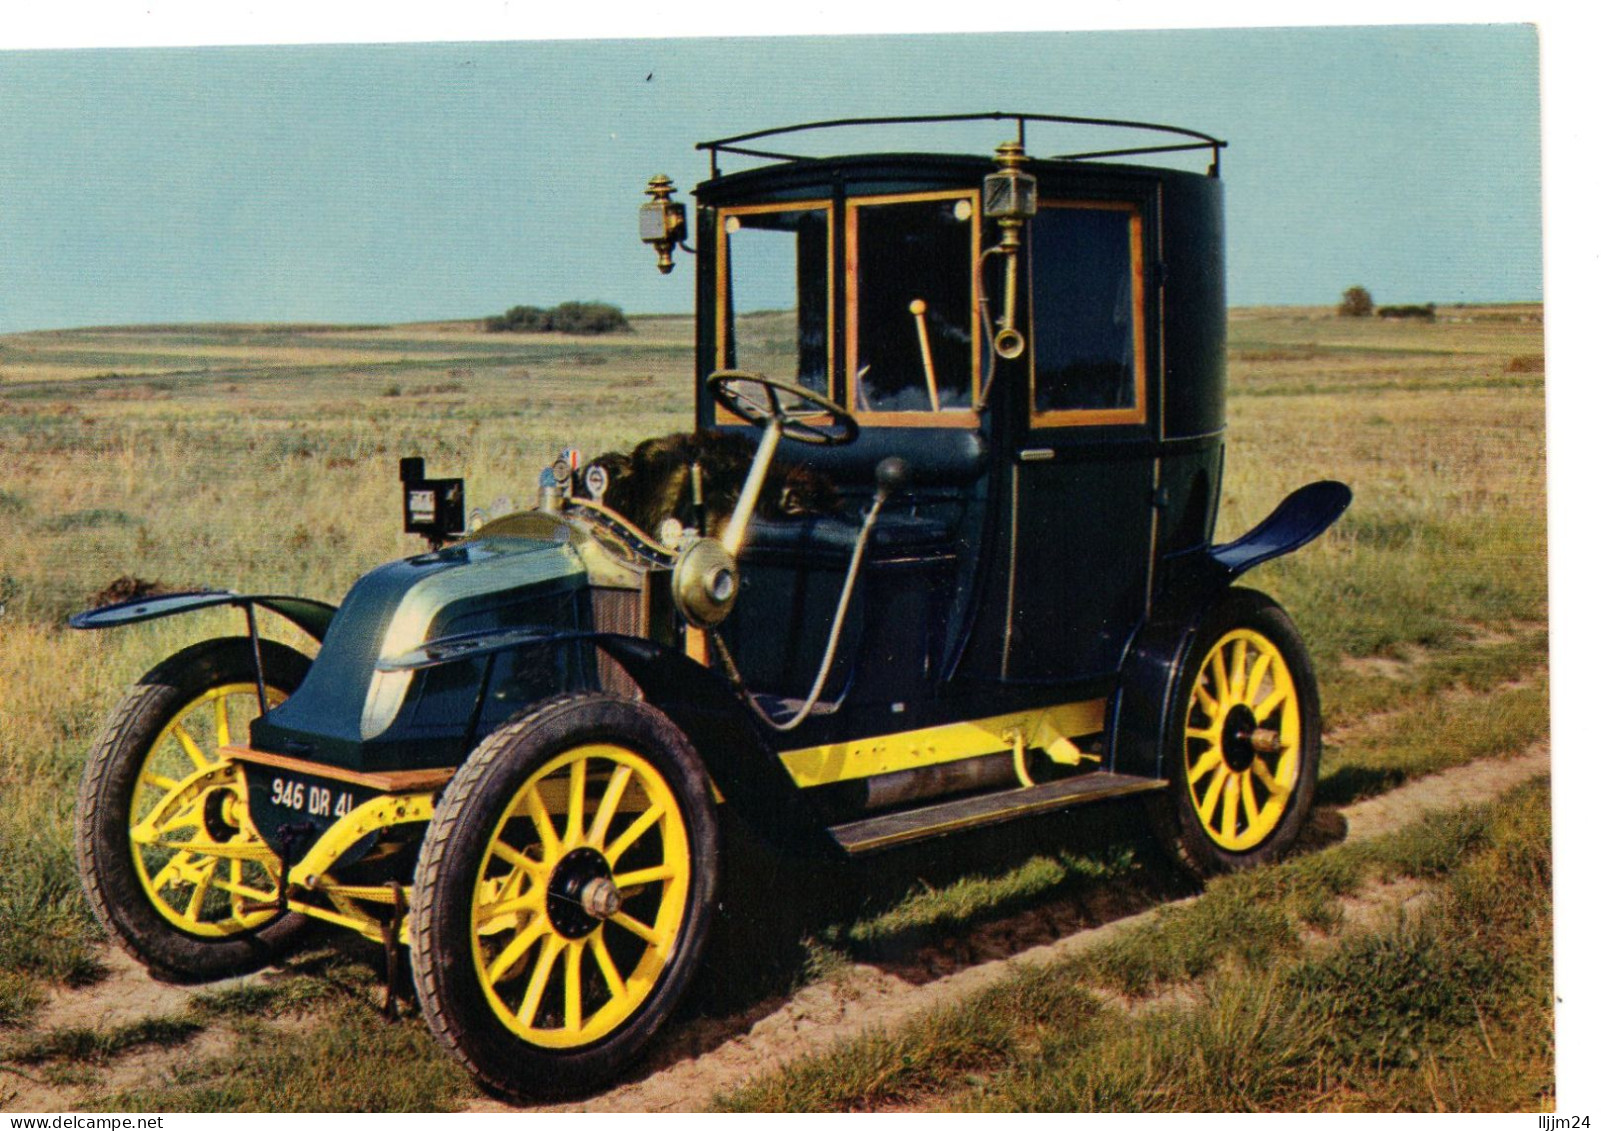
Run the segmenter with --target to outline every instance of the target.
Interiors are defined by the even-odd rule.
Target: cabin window
[[[831,214],[826,201],[724,209],[719,214],[719,369],[740,369],[802,386],[831,397]]]
[[[1140,214],[1132,204],[1044,202],[1030,223],[1029,248],[1032,267],[1033,338],[1030,344],[1032,361],[1032,423],[1036,426],[1135,423],[1145,420],[1143,263]]]
[[[980,234],[976,193],[960,192],[854,199],[847,205],[847,374],[850,386],[848,408],[868,423],[976,425],[974,406],[981,340],[972,284]]]

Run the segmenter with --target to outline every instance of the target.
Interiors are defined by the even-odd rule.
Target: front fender
[[[647,640],[619,635],[597,635],[594,642],[616,660],[640,687],[647,701],[665,713],[686,734],[703,759],[718,789],[758,836],[782,852],[838,855],[838,845],[826,832],[823,820],[780,762],[751,711],[725,677],[680,653]]]
[[[73,629],[88,630],[112,628],[225,605],[241,607],[257,606],[271,610],[321,642],[336,611],[336,607],[314,599],[280,595],[243,595],[227,590],[202,590],[133,599],[78,613],[69,618],[68,623]]]
[[[761,838],[780,851],[805,853],[839,851],[820,817],[779,760],[752,711],[726,677],[675,650],[645,639],[612,633],[550,631],[538,628],[520,627],[436,639],[405,655],[380,659],[378,671],[415,671],[478,656],[549,649],[576,642],[591,644],[613,658],[638,685],[646,701],[667,715],[685,734],[700,755],[719,791]]]

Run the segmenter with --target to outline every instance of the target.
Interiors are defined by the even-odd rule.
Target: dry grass
[[[97,940],[70,860],[70,805],[86,748],[121,689],[166,653],[238,627],[228,613],[184,617],[114,633],[73,634],[62,621],[119,575],[338,599],[363,570],[420,546],[399,532],[395,470],[400,455],[424,455],[435,473],[467,476],[471,505],[532,499],[539,469],[565,445],[596,453],[688,425],[692,336],[687,318],[638,319],[635,334],[610,340],[484,334],[462,322],[367,328],[246,326],[123,328],[0,337],[0,795],[0,1025],[23,1026],[45,985],[93,978]],[[1251,577],[1289,607],[1316,654],[1328,715],[1343,726],[1385,711],[1378,733],[1395,739],[1332,749],[1325,773],[1335,791],[1354,797],[1450,761],[1485,755],[1505,731],[1543,726],[1543,626],[1546,618],[1542,342],[1538,307],[1443,309],[1436,324],[1342,320],[1316,311],[1240,311],[1231,318],[1231,426],[1218,539],[1237,536],[1299,483],[1328,476],[1352,483],[1357,502],[1332,535]],[[845,941],[892,929],[894,913],[917,919],[916,929],[959,931],[1042,898],[1108,858],[1055,856],[1042,845],[1005,867],[969,876],[953,863],[932,886],[908,876],[901,891],[880,890],[873,915],[838,911],[833,937]],[[423,1066],[431,1089],[403,1101],[423,1107],[457,1093],[458,1079],[435,1064],[415,1021],[394,1034],[347,1011],[319,1005],[302,1038],[282,1047],[252,1044],[225,1087],[212,1078],[181,1103],[270,1106],[272,1082],[352,1037]],[[1524,678],[1483,710],[1439,696],[1476,694]],[[805,963],[779,968],[750,994],[783,990]],[[300,1098],[313,1106],[338,1092],[333,1080]]]

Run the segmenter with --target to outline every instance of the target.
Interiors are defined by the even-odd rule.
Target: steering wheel
[[[797,385],[738,370],[713,372],[706,384],[717,402],[745,422],[761,426],[775,420],[781,435],[802,443],[830,446],[850,443],[858,437],[860,427],[848,411],[813,391]],[[784,394],[793,399],[786,402],[779,395]],[[818,417],[827,418],[818,423],[811,422]]]

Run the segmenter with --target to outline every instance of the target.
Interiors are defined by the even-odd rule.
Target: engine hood
[[[360,578],[338,608],[319,653],[303,684],[288,700],[252,724],[252,748],[361,770],[409,764],[444,764],[470,742],[471,722],[485,673],[482,660],[446,665],[428,673],[374,671],[380,658],[399,656],[441,636],[523,625],[548,625],[555,630],[585,628],[592,547],[580,547],[581,533],[560,522],[546,522],[534,531],[488,533],[448,548],[382,565]]]

